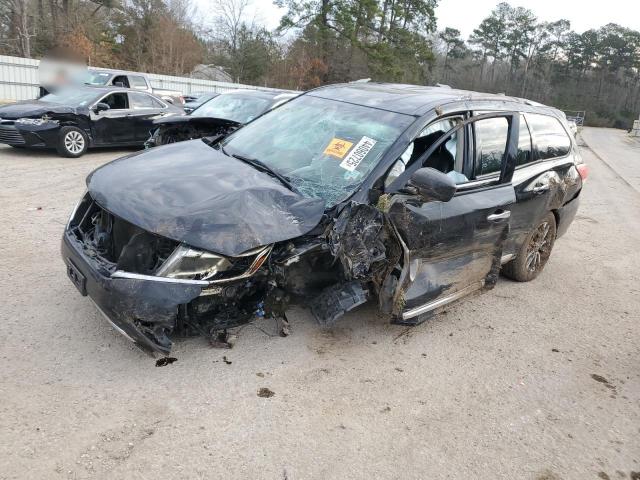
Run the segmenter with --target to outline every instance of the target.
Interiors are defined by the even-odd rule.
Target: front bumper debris
[[[179,306],[187,304],[200,295],[203,287],[196,282],[180,281],[169,279],[149,279],[142,275],[137,278],[115,278],[102,274],[96,262],[84,254],[81,243],[67,231],[63,236],[62,247],[62,256],[67,268],[67,273],[76,276],[70,280],[79,288],[81,294],[89,296],[99,309],[118,331],[130,339],[140,348],[150,353],[157,352],[165,355],[170,352],[172,344],[168,336],[176,324]]]

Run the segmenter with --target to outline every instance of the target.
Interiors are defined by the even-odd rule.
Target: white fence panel
[[[0,101],[29,99],[37,97],[38,91],[38,69],[39,61],[37,60],[0,55]]]
[[[0,55],[0,102],[25,100],[36,98],[38,94],[39,81],[38,70],[39,60]],[[214,92],[221,93],[237,89],[248,89],[274,91],[280,91],[279,89],[241,84],[155,74],[146,74],[154,88],[176,90],[186,94],[196,92]],[[101,70],[111,70],[106,68],[90,67]]]

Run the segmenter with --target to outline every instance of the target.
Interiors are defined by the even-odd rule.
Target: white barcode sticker
[[[349,171],[354,171],[373,147],[376,145],[377,141],[368,137],[363,136],[359,142],[352,149],[344,160],[340,164],[341,167]]]

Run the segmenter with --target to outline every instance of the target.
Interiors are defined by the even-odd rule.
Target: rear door
[[[515,201],[515,193],[511,181],[515,160],[520,115],[511,112],[478,116],[460,123],[433,143],[420,158],[390,184],[387,190],[392,196],[388,216],[406,246],[405,257],[405,274],[399,285],[394,303],[403,305],[402,320],[408,324],[419,315],[439,307],[485,285],[494,285],[498,275],[503,245],[508,235],[511,209]],[[449,202],[427,201],[412,193],[408,180],[412,172],[423,166],[450,169],[451,161],[443,162],[442,158],[455,156],[449,151],[455,143],[456,155],[462,147],[465,160],[447,173],[458,185],[458,191]]]
[[[552,116],[535,113],[526,113],[521,118],[519,144],[515,170],[512,181],[515,190],[517,201],[512,210],[511,232],[505,246],[504,252],[506,261],[516,254],[528,234],[542,219],[548,212],[560,207],[574,196],[579,188],[579,176],[574,165],[572,142],[568,134],[558,119]]]
[[[90,115],[94,140],[95,145],[128,144],[136,141],[135,123],[129,103],[128,93],[124,92],[114,92],[103,97],[100,102],[109,105],[109,109],[98,113],[91,111]]]
[[[142,143],[146,141],[149,137],[153,119],[168,108],[157,99],[147,93],[137,92],[131,92],[128,94],[131,108],[130,117],[133,121],[135,132],[135,140]]]

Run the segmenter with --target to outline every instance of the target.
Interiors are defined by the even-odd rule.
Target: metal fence
[[[38,94],[39,78],[38,72],[39,60],[0,55],[0,102],[24,100],[36,98]],[[177,90],[185,94],[196,92],[215,92],[219,93],[239,89],[248,89],[274,91],[281,90],[264,87],[183,77],[153,74],[146,74],[154,88]],[[105,70],[110,69],[91,67],[96,69]]]

